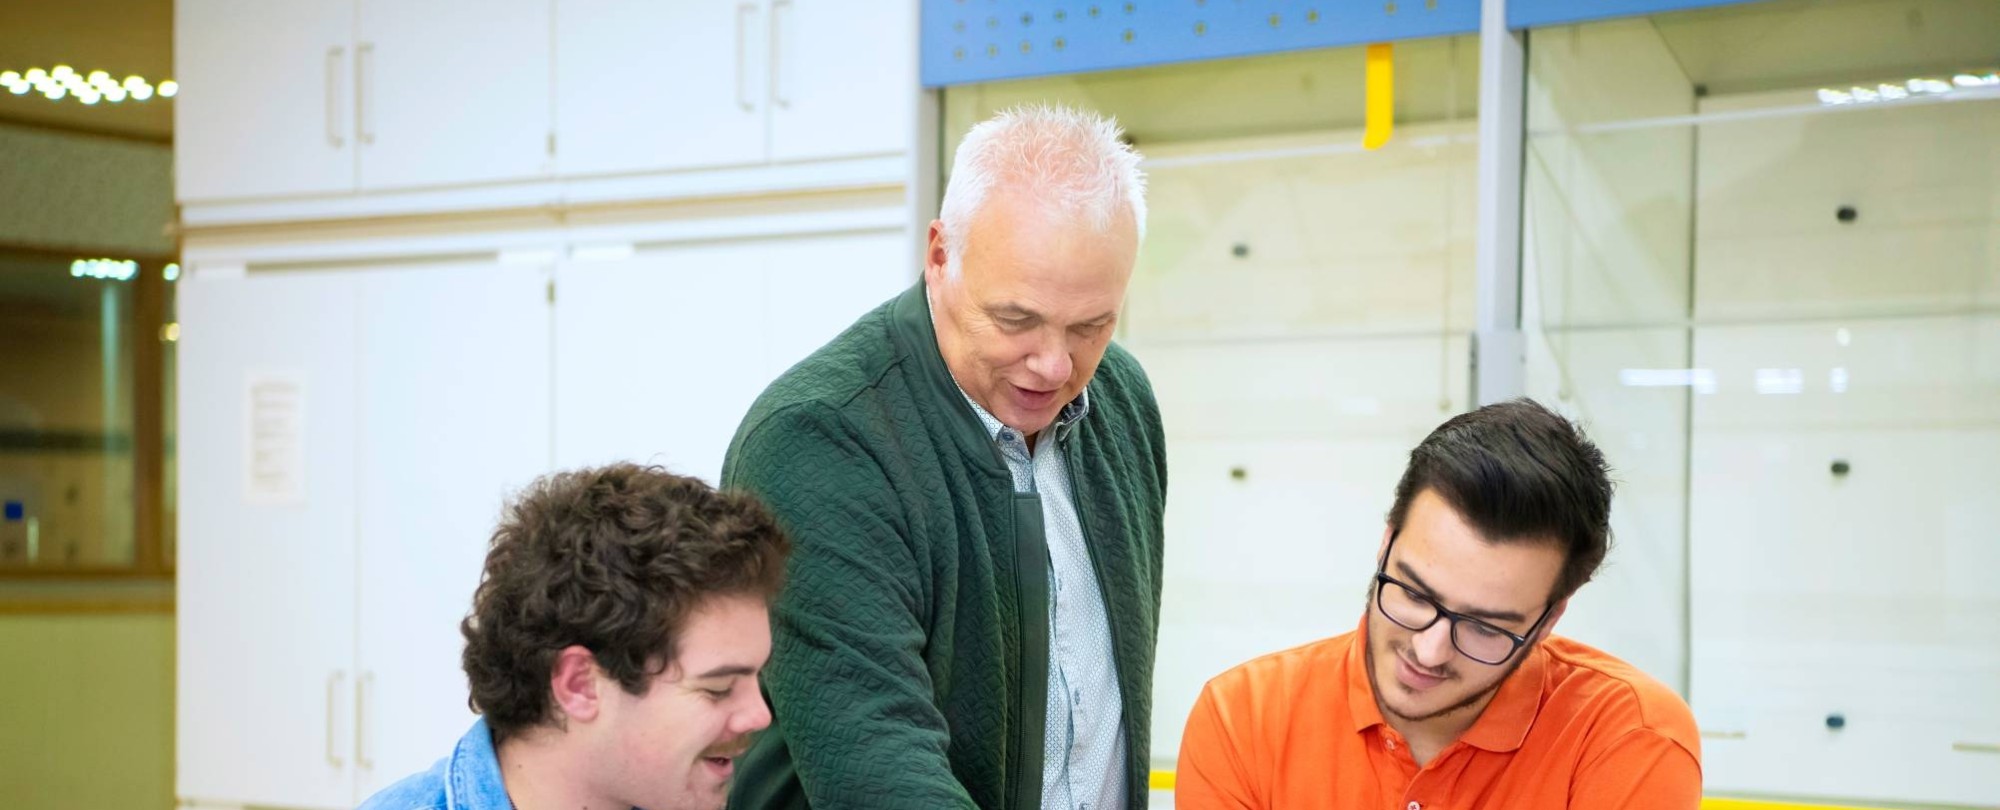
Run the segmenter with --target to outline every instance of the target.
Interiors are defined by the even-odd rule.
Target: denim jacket
[[[449,756],[440,760],[429,770],[405,778],[374,795],[361,805],[359,810],[512,810],[512,804],[506,792],[491,735],[483,717],[460,739]]]

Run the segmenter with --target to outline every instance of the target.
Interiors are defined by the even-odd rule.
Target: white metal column
[[[1508,30],[1505,0],[1482,0],[1478,138],[1476,261],[1477,319],[1473,342],[1472,400],[1478,406],[1524,395],[1525,345],[1521,328],[1521,254],[1525,51],[1522,33]]]

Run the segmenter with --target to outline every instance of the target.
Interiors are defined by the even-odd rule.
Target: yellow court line
[[[1701,810],[1880,810],[1878,808],[1790,803],[1727,798],[1703,798]],[[1152,791],[1170,791],[1174,789],[1176,772],[1169,770],[1155,770],[1150,772],[1149,782]]]

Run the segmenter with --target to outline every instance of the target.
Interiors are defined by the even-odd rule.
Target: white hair
[[[1142,240],[1146,225],[1145,176],[1139,166],[1142,157],[1122,140],[1122,131],[1115,120],[1075,108],[1057,105],[1032,105],[1011,108],[972,128],[958,148],[940,210],[949,275],[957,277],[972,223],[996,187],[1031,195],[1053,214],[1080,221],[1101,232],[1109,228],[1122,208],[1130,211]]]

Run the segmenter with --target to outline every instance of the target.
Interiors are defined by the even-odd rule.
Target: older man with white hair
[[[776,720],[740,763],[732,808],[949,808],[1107,810],[1145,807],[1151,683],[1160,594],[1166,459],[1160,417],[1149,383],[1133,357],[1111,342],[1145,222],[1144,177],[1113,121],[1060,106],[1007,111],[973,128],[959,148],[938,221],[932,222],[922,282],[876,309],[772,384],[747,414],[730,448],[722,481],[761,494],[793,537],[796,549],[773,615],[774,647],[764,686]]]

